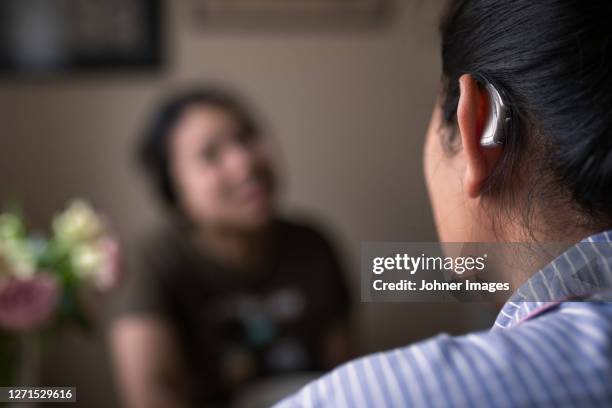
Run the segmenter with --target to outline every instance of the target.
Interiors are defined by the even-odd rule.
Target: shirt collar
[[[546,266],[528,279],[510,298],[504,305],[495,322],[492,330],[507,329],[557,306],[564,301],[584,299],[612,287],[612,230],[602,232],[588,237],[572,246]]]

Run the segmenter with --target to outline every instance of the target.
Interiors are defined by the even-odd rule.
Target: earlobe
[[[471,198],[476,198],[480,195],[483,186],[497,162],[501,153],[502,146],[484,149],[481,145],[480,141],[487,118],[488,113],[488,95],[479,85],[477,81],[469,74],[463,74],[459,80],[460,94],[457,111],[457,122],[466,162],[465,172],[463,181],[465,193]]]

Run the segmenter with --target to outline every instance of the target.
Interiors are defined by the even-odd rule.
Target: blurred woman
[[[280,218],[276,211],[275,180],[263,134],[251,113],[234,97],[218,89],[204,89],[178,95],[164,102],[153,117],[141,145],[141,161],[170,211],[168,225],[128,252],[127,281],[117,297],[110,337],[121,392],[127,406],[143,408],[224,405],[229,403],[247,386],[263,379],[330,368],[349,357],[347,318],[349,300],[339,261],[329,243],[316,229]]]
[[[610,47],[612,4],[609,0],[451,0],[442,25],[443,92],[434,109],[424,148],[424,168],[439,237],[444,242],[497,243],[498,251],[505,251],[510,261],[504,265],[503,278],[515,292],[505,303],[491,330],[455,337],[444,334],[419,343],[353,361],[330,373],[280,405],[284,407],[392,406],[455,407],[608,407],[612,404],[612,148],[612,51]],[[545,243],[564,244],[561,255],[534,269],[534,249]],[[513,255],[516,248],[525,248],[527,254]]]

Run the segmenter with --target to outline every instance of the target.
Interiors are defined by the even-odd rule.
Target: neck
[[[575,227],[570,229],[567,225],[580,225],[576,220],[568,220],[565,224],[565,229],[559,230],[554,230],[532,226],[528,229],[521,229],[517,231],[509,231],[501,242],[511,243],[504,246],[502,258],[504,265],[500,269],[504,271],[504,280],[510,283],[515,290],[521,286],[538,271],[547,265],[555,258],[565,252],[568,248],[589,236],[602,231],[602,228]]]

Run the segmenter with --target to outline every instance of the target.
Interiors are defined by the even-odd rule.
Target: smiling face
[[[186,109],[177,124],[170,138],[169,148],[170,158],[170,171],[177,194],[179,206],[189,220],[200,226],[208,225],[241,229],[257,228],[267,223],[273,214],[273,177],[262,139],[256,134],[247,134],[234,116],[226,110],[211,105],[199,104]]]

